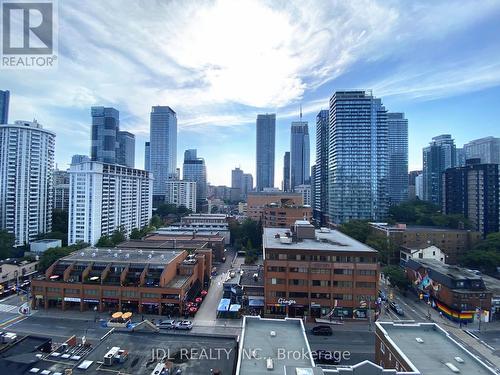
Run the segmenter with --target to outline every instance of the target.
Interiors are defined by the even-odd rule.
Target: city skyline
[[[182,160],[183,149],[196,148],[205,156],[209,183],[217,185],[230,183],[230,172],[235,158],[244,170],[256,175],[253,151],[242,153],[242,149],[255,150],[255,116],[259,113],[276,113],[276,155],[282,155],[289,147],[289,123],[296,120],[299,103],[303,105],[304,120],[313,123],[319,110],[328,108],[328,99],[334,91],[344,89],[370,89],[393,111],[404,112],[409,121],[409,170],[422,169],[421,150],[434,135],[446,133],[452,134],[458,147],[471,140],[495,134],[500,111],[494,103],[500,91],[499,54],[495,41],[500,27],[494,22],[500,13],[500,4],[488,1],[478,8],[473,2],[462,3],[460,9],[447,2],[420,7],[395,3],[369,2],[366,7],[349,4],[324,5],[319,13],[293,3],[283,8],[248,2],[239,8],[229,2],[222,1],[213,3],[189,3],[183,8],[177,4],[158,6],[155,17],[141,17],[151,11],[132,4],[129,10],[112,3],[105,6],[115,8],[112,14],[127,20],[134,14],[130,24],[144,29],[138,37],[121,28],[110,18],[101,17],[104,5],[95,3],[92,7],[68,2],[60,7],[60,22],[67,32],[60,35],[61,58],[58,69],[40,76],[37,71],[13,71],[0,77],[0,89],[11,91],[9,121],[36,119],[58,134],[56,162],[61,168],[67,167],[72,153],[86,154],[91,146],[87,135],[91,126],[88,110],[93,106],[114,107],[120,111],[121,129],[136,134],[136,165],[144,165],[144,142],[148,140],[148,115],[152,105],[168,105],[177,112],[179,121],[177,160]],[[123,49],[123,40],[118,41],[113,35],[122,35],[134,43],[137,37],[147,41],[166,13],[179,16],[176,28],[168,25],[156,42],[148,42],[139,50]],[[258,31],[248,40],[252,17],[259,18],[264,26],[273,24],[277,31],[271,39],[266,32]],[[319,53],[296,60],[306,45]],[[282,182],[282,167],[275,164],[275,186]],[[235,45],[238,53],[227,54],[223,47],[228,43]],[[259,59],[253,55],[252,48],[271,58]],[[474,137],[467,135],[471,123],[477,124]],[[141,73],[131,80],[127,78],[136,68]],[[413,33],[404,32],[405,24],[412,24]],[[103,70],[102,66],[113,66],[113,74]],[[375,27],[380,19],[384,19],[384,28]],[[79,50],[89,50],[88,57],[81,55]],[[220,152],[220,141],[224,142],[224,156]],[[310,128],[310,137],[315,138],[315,130]],[[292,22],[298,15],[304,22]],[[350,19],[348,30],[342,24]],[[91,30],[87,23],[92,19],[94,23]],[[316,151],[311,146],[311,161]],[[373,22],[356,22],[365,18]],[[250,47],[236,40],[251,43]],[[392,35],[402,35],[396,41]],[[234,32],[224,33],[230,27]],[[22,82],[31,82],[29,87]]]

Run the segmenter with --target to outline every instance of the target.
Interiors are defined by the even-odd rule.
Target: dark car
[[[320,335],[331,336],[333,333],[332,329],[330,326],[322,325],[321,326],[317,326],[313,327],[312,331],[311,331],[313,335]]]
[[[321,349],[312,352],[312,357],[314,360],[316,364],[338,365],[340,363],[338,358],[336,358],[335,353],[327,350],[321,350]]]
[[[384,302],[388,300],[387,296],[385,292],[381,290],[379,290],[378,293],[378,295],[383,302],[384,300]]]
[[[389,306],[391,310],[395,312],[398,315],[402,316],[404,315],[404,311],[403,310],[398,304],[394,302],[390,302]]]

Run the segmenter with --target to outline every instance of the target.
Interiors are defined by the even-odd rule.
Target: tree
[[[368,221],[358,220],[353,220],[343,224],[339,226],[339,230],[343,233],[363,243],[366,243],[368,237],[372,230],[371,226],[370,226]]]
[[[491,275],[495,275],[500,264],[500,233],[490,233],[487,237],[475,245],[473,249],[469,251],[459,259],[461,265],[471,268],[480,270],[482,272]]]
[[[133,228],[130,235],[130,239],[138,240],[142,238],[143,236],[142,231],[137,228]]]
[[[391,264],[391,260],[396,254],[398,259],[399,257],[399,253],[396,253],[398,249],[392,242],[389,238],[379,234],[372,233],[367,236],[366,245],[367,245],[373,248],[379,252],[379,259],[382,264],[389,265]]]
[[[104,235],[100,237],[96,244],[96,247],[112,247],[114,246],[112,242],[110,237],[106,235]]]
[[[0,230],[0,259],[5,259],[11,257],[14,252],[15,238],[15,236],[11,233],[5,230]]]
[[[114,230],[112,234],[110,239],[113,245],[116,246],[126,240],[126,231],[124,227],[122,226],[120,226],[120,227]]]
[[[405,272],[398,266],[388,266],[384,267],[382,271],[387,279],[388,279],[391,286],[396,287],[402,291],[409,290],[410,282],[406,276]]]
[[[163,224],[163,222],[160,216],[156,214],[154,215],[153,215],[150,221],[150,225],[156,228],[160,228]]]
[[[74,252],[89,246],[89,244],[81,242],[76,244],[65,247],[51,248],[45,251],[40,257],[39,262],[37,267],[39,271],[43,272],[51,265],[57,260]]]
[[[52,211],[52,231],[54,232],[58,232],[67,234],[68,232],[68,215],[69,217],[68,211],[64,210],[56,209]]]

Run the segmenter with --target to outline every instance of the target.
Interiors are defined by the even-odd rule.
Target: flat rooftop
[[[393,225],[392,224],[384,223],[371,222],[370,225],[378,228],[404,232],[404,231],[409,232],[427,231],[432,232],[474,232],[473,230],[465,229],[448,228],[444,227],[428,226],[414,225],[398,226],[397,224]]]
[[[450,335],[435,323],[408,323],[400,324],[393,322],[376,322],[376,324],[382,334],[391,341],[396,348],[404,355],[417,371],[426,375],[451,375],[454,373],[447,367],[446,363],[450,363],[459,369],[461,374],[473,375],[490,375],[495,374],[495,372],[473,356],[470,352],[449,336]],[[458,362],[454,357],[459,357],[463,359],[463,363]],[[422,343],[417,342],[417,338],[423,339]]]
[[[319,230],[315,230],[315,239],[302,239],[297,242],[289,243],[282,243],[280,239],[275,237],[278,235],[285,237],[287,232],[291,231],[286,228],[264,228],[263,241],[264,250],[265,249],[306,250],[338,251],[341,252],[370,252],[377,253],[376,250],[340,232],[336,230],[331,230],[325,231]]]
[[[104,248],[87,248],[72,253],[69,255],[61,259],[61,261],[82,262],[95,262],[120,263],[138,263],[161,264],[163,265],[169,263],[174,259],[180,255],[182,251],[173,250],[171,251],[144,251],[140,249],[120,248],[114,248],[110,249]]]
[[[274,367],[273,374],[278,375],[285,375],[285,366],[306,367],[313,367],[314,365],[303,325],[301,319],[265,319],[258,317],[253,317],[245,316],[244,321],[240,350],[238,358],[238,367],[235,375],[261,375],[268,372],[266,365],[267,358],[272,358]],[[271,331],[275,332],[275,337],[271,336]]]
[[[434,259],[419,259],[412,259],[412,261],[418,263],[427,268],[429,268],[444,275],[446,275],[456,280],[461,280],[465,279],[472,280],[482,280],[482,275],[474,272],[468,269],[454,265],[450,265],[446,264]]]
[[[150,375],[161,360],[162,355],[172,363],[173,374],[180,370],[183,375],[192,375],[209,374],[211,369],[219,369],[222,374],[232,374],[236,365],[237,351],[237,343],[234,337],[215,337],[211,336],[142,332],[119,332],[115,331],[100,342],[93,339],[92,343],[96,345],[91,352],[82,357],[80,361],[75,361],[69,366],[51,361],[41,360],[31,366],[36,368],[49,370],[51,375],[57,372],[64,373],[64,369],[73,367],[73,374],[101,375],[115,373],[141,375]],[[104,356],[113,346],[128,351],[128,357],[126,361],[108,366],[102,365]],[[86,370],[77,368],[84,360],[92,362]]]
[[[39,239],[41,240],[31,241],[31,243],[50,243],[54,242],[61,241],[60,239]]]

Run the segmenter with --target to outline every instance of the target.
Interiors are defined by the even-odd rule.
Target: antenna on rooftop
[[[300,102],[300,111],[299,118],[301,122],[302,120],[302,106]]]

